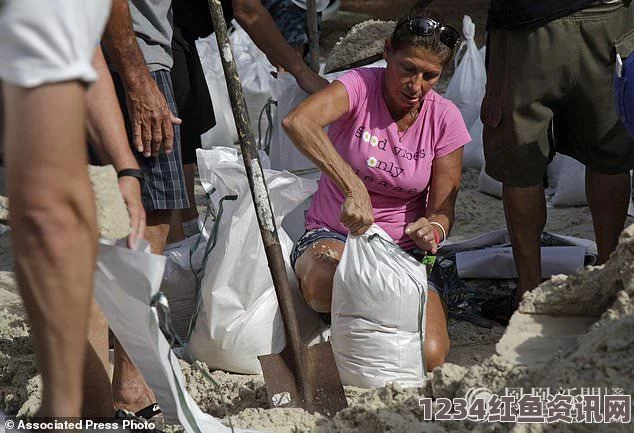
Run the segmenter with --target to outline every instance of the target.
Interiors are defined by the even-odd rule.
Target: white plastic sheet
[[[207,259],[201,289],[201,307],[187,349],[187,355],[207,363],[211,367],[240,373],[255,374],[262,372],[257,356],[272,353],[279,353],[285,345],[284,330],[245,171],[241,157],[234,149],[217,148],[212,150],[198,150],[198,166],[203,187],[209,194],[215,187],[215,192],[211,196],[216,208],[220,208],[220,199],[234,194],[238,199],[224,201],[222,215],[218,220],[216,245]],[[283,218],[316,190],[316,182],[298,177],[286,172],[263,170],[274,214],[271,223],[275,223],[287,266],[287,275],[296,298],[296,307],[301,318],[303,337],[310,338],[322,331],[318,315],[303,302],[296,277],[290,266],[290,254],[292,242],[280,227]],[[208,227],[202,231],[207,236],[212,230]]]
[[[367,388],[384,386],[389,383],[412,387],[422,386],[425,371],[423,350],[425,329],[425,305],[427,298],[427,280],[425,266],[419,263],[397,246],[380,227],[373,225],[363,236],[349,236],[334,278],[333,289],[331,334],[334,356],[343,384]]]
[[[167,423],[181,423],[187,433],[222,433],[232,431],[210,415],[202,412],[187,392],[184,386],[185,382],[176,356],[159,328],[159,320],[156,308],[152,307],[152,299],[160,286],[165,264],[165,257],[112,245],[101,241],[94,280],[94,295],[112,330],[153,391]]]
[[[463,32],[465,40],[462,43],[459,52],[465,47],[465,51],[463,57],[457,65],[453,76],[448,85],[447,90],[444,96],[454,102],[461,112],[467,128],[470,128],[474,121],[479,117],[481,104],[484,97],[486,84],[486,72],[484,62],[474,40],[475,34],[475,25],[469,16],[465,15],[463,19]]]

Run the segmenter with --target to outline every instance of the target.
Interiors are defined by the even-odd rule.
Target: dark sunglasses
[[[442,43],[452,50],[456,47],[460,40],[460,36],[457,30],[449,26],[444,25],[430,18],[424,17],[414,17],[410,19],[402,22],[396,26],[395,31],[404,25],[408,25],[410,31],[414,34],[421,36],[431,36],[435,31],[439,31],[439,38]]]

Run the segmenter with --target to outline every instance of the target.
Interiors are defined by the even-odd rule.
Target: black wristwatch
[[[142,171],[143,170],[137,169],[129,168],[127,169],[123,169],[119,171],[118,170],[117,177],[120,178],[126,176],[134,177],[138,179],[141,185],[141,187],[143,187],[144,179],[144,175]]]

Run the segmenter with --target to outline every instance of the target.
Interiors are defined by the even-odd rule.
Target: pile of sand
[[[396,22],[392,21],[368,20],[356,25],[342,38],[335,44],[327,60],[325,67],[325,72],[327,73],[342,67],[383,53],[385,41],[393,32]]]

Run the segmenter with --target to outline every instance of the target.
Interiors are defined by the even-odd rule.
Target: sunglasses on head
[[[402,26],[408,25],[409,30],[414,34],[421,36],[431,36],[435,31],[439,31],[439,38],[441,42],[449,48],[453,50],[457,45],[460,40],[460,36],[457,30],[449,26],[444,25],[430,18],[424,17],[414,17],[408,20],[402,21],[395,29],[395,31]]]

